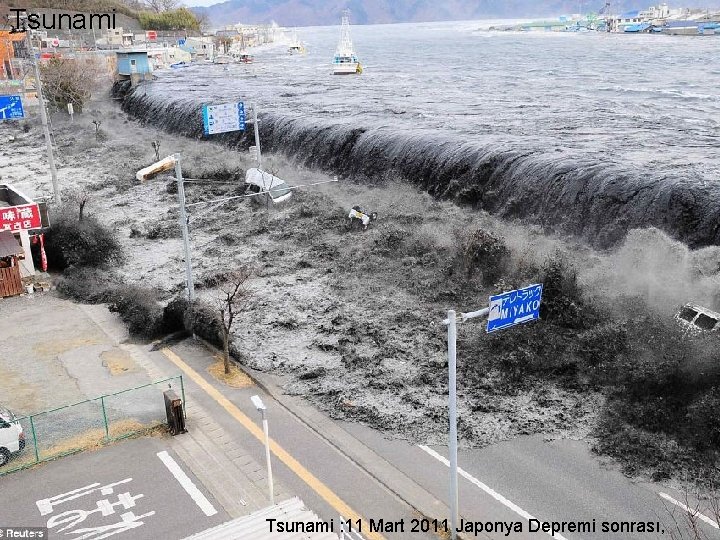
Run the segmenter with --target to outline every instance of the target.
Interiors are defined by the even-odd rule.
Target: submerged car
[[[13,413],[4,408],[0,407],[0,467],[8,463],[12,455],[18,453],[24,449],[25,445],[25,437],[23,429]]]
[[[247,169],[245,180],[245,194],[249,195],[256,194],[258,195],[250,197],[251,201],[258,204],[279,204],[290,199],[292,195],[292,191],[285,181],[269,173],[256,168]]]
[[[697,332],[704,331],[714,331],[720,329],[720,314],[712,310],[699,306],[691,304],[685,304],[676,315],[676,319],[681,325],[689,330]]]

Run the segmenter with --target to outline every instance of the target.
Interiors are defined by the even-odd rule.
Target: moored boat
[[[349,14],[347,10],[343,13],[341,25],[341,34],[339,43],[333,59],[333,74],[339,75],[350,74],[357,74],[362,73],[362,67],[354,50],[349,29]]]

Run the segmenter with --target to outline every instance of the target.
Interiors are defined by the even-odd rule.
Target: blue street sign
[[[489,310],[487,325],[487,332],[495,331],[538,319],[542,294],[542,284],[535,284],[524,288],[504,293],[490,297]]]
[[[179,39],[178,38],[177,44],[178,42],[178,46],[182,47],[183,46],[186,44],[186,40],[183,38]]]
[[[0,95],[0,120],[15,119],[24,118],[24,112],[21,97],[19,96],[8,96]]]
[[[245,111],[243,102],[215,105],[203,105],[202,113],[203,119],[204,134],[209,135],[234,131],[245,131]]]

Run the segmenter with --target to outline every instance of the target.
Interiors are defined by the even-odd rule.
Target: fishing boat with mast
[[[337,75],[356,74],[362,73],[362,67],[354,50],[350,35],[349,10],[344,10],[341,22],[341,32],[340,39],[333,61],[333,74]]]
[[[291,42],[288,51],[291,55],[294,54],[305,54],[306,50],[304,45],[298,38],[296,29],[293,29],[291,37]]]

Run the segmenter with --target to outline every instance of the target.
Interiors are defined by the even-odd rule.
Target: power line
[[[258,195],[269,194],[271,190],[265,190],[257,193],[240,195],[209,201],[205,201],[187,204],[186,203],[186,207],[196,206],[206,204],[220,204],[229,201],[242,198],[258,196]],[[302,185],[288,187],[289,190],[293,190],[304,187],[310,187],[329,183],[338,182],[337,178],[332,179],[334,180],[325,181]]]

